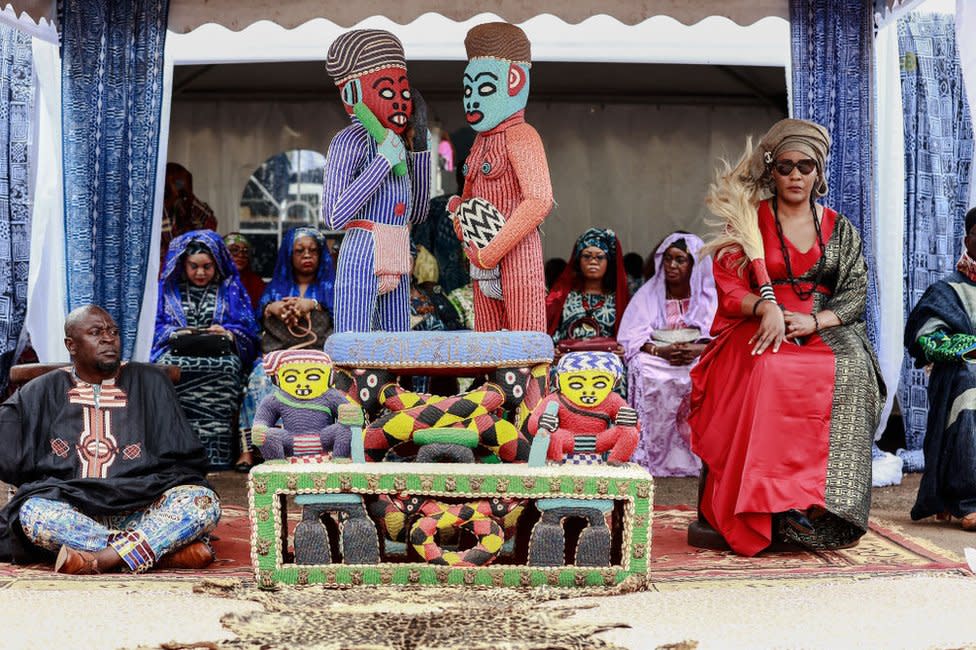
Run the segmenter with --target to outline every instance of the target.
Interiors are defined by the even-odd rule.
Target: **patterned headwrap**
[[[616,314],[614,325],[614,334],[616,334],[629,300],[629,292],[627,288],[627,278],[623,265],[623,255],[619,240],[612,229],[590,228],[580,236],[575,245],[568,264],[553,285],[546,298],[547,330],[551,335],[555,333],[562,318],[563,307],[570,292],[581,287],[579,270],[580,254],[586,247],[593,246],[603,250],[608,256],[607,275],[613,271],[615,282],[612,290],[614,295]]]
[[[600,249],[606,253],[611,261],[615,258],[617,238],[614,231],[610,229],[603,229],[594,227],[587,230],[580,236],[575,245],[575,253],[577,257],[586,247],[595,247]]]
[[[797,151],[817,161],[818,183],[814,190],[817,196],[826,195],[828,188],[824,173],[825,165],[831,142],[829,134],[823,126],[810,121],[794,119],[783,119],[772,126],[755,149],[749,165],[749,174],[754,179],[768,184],[772,182],[769,173],[772,164],[781,153],[788,151]]]
[[[623,376],[624,368],[619,356],[610,352],[570,352],[561,357],[556,367],[557,375],[573,372],[589,370],[598,370],[610,373],[617,381]]]
[[[226,246],[239,245],[244,246],[250,250],[251,246],[250,241],[245,236],[238,232],[231,232],[224,236],[224,242]]]
[[[274,375],[281,366],[291,363],[310,363],[326,365],[331,367],[333,364],[331,358],[323,351],[311,349],[303,349],[299,350],[278,350],[265,354],[262,361],[265,371],[269,376]]]
[[[315,240],[322,247],[323,253],[325,249],[325,243],[323,235],[319,230],[302,226],[304,227],[295,227],[294,232],[293,241],[301,237],[309,237]]]
[[[349,80],[386,68],[401,68],[406,70],[406,62],[402,45],[398,38],[388,31],[375,29],[351,30],[340,35],[328,49],[326,64],[327,72],[337,86],[341,86]]]

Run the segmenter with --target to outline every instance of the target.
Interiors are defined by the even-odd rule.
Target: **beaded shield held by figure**
[[[457,215],[464,243],[473,245],[480,249],[486,247],[494,238],[505,223],[505,219],[501,212],[487,200],[479,197],[473,197],[459,206]],[[500,271],[497,266],[489,269],[482,269],[472,264],[470,270],[472,279],[477,282],[482,291],[487,297],[499,300],[503,299],[500,277]]]

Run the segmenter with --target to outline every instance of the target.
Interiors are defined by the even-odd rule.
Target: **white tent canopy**
[[[571,24],[553,15],[539,15],[519,24],[532,42],[533,61],[625,63],[663,63],[749,65],[786,67],[789,60],[789,26],[783,19],[767,18],[747,26],[736,25],[728,19],[712,16],[687,27],[669,16],[659,16],[631,26],[605,15],[592,16],[578,24]],[[292,29],[269,21],[258,22],[238,32],[216,24],[208,24],[187,34],[170,33],[167,43],[167,57],[177,64],[258,62],[269,61],[324,60],[328,44],[349,28],[330,20],[316,18]],[[496,13],[478,13],[460,22],[432,12],[400,26],[387,16],[372,16],[356,24],[356,28],[372,28],[392,30],[403,43],[408,60],[466,60],[463,42],[468,29],[478,24],[502,18]]]
[[[209,23],[215,23],[236,31],[266,19],[290,30],[316,18],[326,18],[337,24],[348,28],[372,16],[385,16],[399,24],[406,24],[427,13],[436,13],[457,21],[467,20],[486,8],[466,0],[401,0],[395,3],[382,0],[358,0],[354,2],[342,0],[263,0],[170,0],[169,21],[170,30],[177,33],[186,33]],[[603,0],[595,4],[576,0],[496,0],[490,8],[506,21],[520,23],[540,14],[551,14],[571,23],[576,23],[595,15],[608,15],[625,24],[637,24],[653,16],[666,15],[686,24],[692,24],[710,16],[722,16],[744,26],[766,17],[788,18],[788,0]],[[14,0],[0,4],[11,8],[11,15],[37,26],[42,20],[51,25],[56,15],[56,0]]]
[[[382,0],[359,0],[355,2],[340,0],[214,0],[170,0],[169,30],[178,33],[186,33],[211,22],[238,31],[264,19],[290,29],[317,18],[326,18],[339,25],[349,27],[371,16],[384,15],[399,24],[406,24],[427,13],[437,13],[456,21],[465,21],[483,9],[468,0],[403,0],[393,3]],[[496,0],[490,9],[509,22],[521,23],[537,15],[551,14],[571,23],[578,23],[593,15],[606,15],[632,26],[654,16],[668,16],[685,24],[693,24],[711,16],[721,16],[741,25],[748,25],[767,17],[789,18],[789,0],[602,0],[598,3],[588,3],[577,0]],[[33,26],[53,24],[56,13],[56,0],[14,0],[0,4],[10,9],[10,19],[21,22],[21,28],[28,30]],[[894,14],[922,0],[885,0],[885,14]]]
[[[271,0],[210,0],[206,3],[195,0],[170,0],[170,29],[175,32],[187,32],[211,21],[233,30],[240,30],[260,20],[269,20],[287,28],[297,27],[314,18],[324,17],[346,28],[372,16],[382,15],[400,24],[406,24],[426,13],[436,13],[456,21],[464,21],[487,8],[466,0],[401,0],[395,3],[382,0],[360,0],[353,2],[334,0],[293,0],[286,2]],[[727,0],[720,2],[705,0],[602,0],[596,4],[577,0],[497,0],[490,5],[491,11],[509,22],[520,23],[540,14],[551,14],[571,23],[577,23],[593,15],[604,14],[630,25],[639,23],[652,16],[666,15],[686,24],[692,24],[712,15],[723,16],[745,26],[768,16],[788,17],[788,2],[784,0]]]
[[[54,44],[58,44],[58,32],[52,19],[53,13],[52,3],[48,0],[27,0],[29,1],[4,4],[0,3],[0,24],[7,24],[40,40]]]

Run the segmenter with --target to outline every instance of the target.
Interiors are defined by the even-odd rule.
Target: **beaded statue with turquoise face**
[[[463,77],[463,103],[466,121],[475,131],[484,132],[493,129],[506,119],[525,108],[528,100],[529,90],[529,69],[527,64],[517,63],[495,58],[473,58],[466,67]]]

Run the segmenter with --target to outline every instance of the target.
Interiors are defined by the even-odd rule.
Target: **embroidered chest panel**
[[[127,407],[127,396],[123,390],[110,381],[105,381],[97,393],[92,385],[80,383],[68,391],[68,402],[82,406],[83,428],[76,449],[81,464],[80,478],[107,478],[109,469],[115,462],[120,452],[117,439],[113,429],[113,411]],[[130,444],[125,450],[125,458],[129,460],[139,456],[139,449],[133,450]]]

